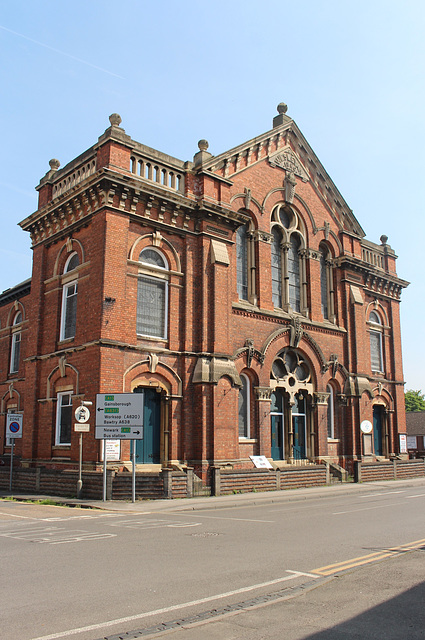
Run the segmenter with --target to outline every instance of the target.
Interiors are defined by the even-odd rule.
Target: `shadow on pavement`
[[[425,581],[389,600],[365,612],[331,628],[311,635],[305,636],[304,640],[351,640],[355,639],[364,640],[383,640],[414,640],[419,639],[424,640],[425,636]]]

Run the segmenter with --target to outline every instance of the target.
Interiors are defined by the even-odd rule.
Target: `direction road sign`
[[[99,439],[143,439],[143,420],[144,394],[130,393],[122,394],[97,394],[96,399],[96,430],[95,437]]]
[[[75,414],[75,419],[80,423],[85,423],[89,420],[90,416],[90,412],[88,408],[85,406],[79,406],[75,411],[74,416]]]
[[[6,423],[6,436],[10,438],[22,438],[22,432],[23,414],[16,414],[8,413]]]

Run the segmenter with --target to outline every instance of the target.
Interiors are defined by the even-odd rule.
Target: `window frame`
[[[138,263],[139,263],[139,270],[137,280],[136,320],[136,335],[144,338],[166,340],[168,337],[168,324],[169,302],[169,263],[165,255],[155,247],[151,246],[147,246],[140,251]],[[162,334],[158,335],[151,333],[147,333],[139,332],[138,327],[138,323],[139,309],[143,311],[149,305],[143,303],[141,297],[140,286],[142,282],[149,282],[153,282],[164,287],[164,296],[161,320],[163,327]],[[161,266],[148,262],[143,262],[142,255],[146,249],[153,251],[159,255],[165,266]]]
[[[244,224],[239,226],[236,232],[236,275],[238,296],[240,300],[249,301],[249,285],[248,246],[248,224]]]
[[[320,293],[321,311],[323,319],[336,324],[335,303],[334,277],[333,270],[332,255],[328,245],[324,241],[319,245],[320,263]],[[326,309],[324,304],[326,300]]]
[[[70,340],[74,339],[76,334],[77,316],[78,292],[78,279],[75,279],[63,285],[62,294],[61,320],[60,333],[60,341]],[[73,330],[72,335],[66,335],[67,319],[69,313],[72,313],[72,320]],[[70,310],[70,305],[68,301],[75,296],[76,300],[74,309]],[[68,296],[68,291],[75,286],[75,291],[72,295]]]
[[[326,388],[326,392],[329,393],[327,407],[327,440],[335,440],[335,397],[334,390],[332,385],[328,384]]]
[[[12,330],[11,352],[10,356],[9,371],[10,374],[15,374],[19,372],[20,362],[21,349],[22,335],[22,328],[17,326],[22,324],[23,320],[22,312],[20,310],[15,316],[13,321]]]
[[[251,438],[251,385],[249,377],[243,372],[240,376],[243,386],[239,389],[238,402],[238,434],[239,440],[247,440]],[[244,423],[241,430],[241,399],[243,392],[244,394],[243,402],[245,403],[244,411]]]
[[[384,365],[383,342],[383,326],[382,321],[378,313],[374,310],[372,310],[369,315],[369,321],[368,319],[369,329],[370,359],[371,365],[371,371],[374,373],[384,373]],[[376,345],[379,362],[379,368],[375,367],[373,351]],[[373,344],[373,340],[377,340],[374,346]],[[376,318],[376,320],[370,318],[372,317]]]
[[[69,275],[76,271],[80,264],[78,252],[74,251],[68,255],[63,269],[62,282],[61,323],[60,321],[59,341],[71,340],[75,338],[77,321],[78,293],[78,275],[73,276]],[[73,329],[72,334],[66,335],[68,314],[70,313],[70,305],[69,301],[74,295],[76,299],[72,310],[71,327]],[[68,295],[68,291],[75,286],[75,290],[72,296]],[[76,259],[77,264],[71,264]]]
[[[68,257],[65,263],[63,271],[63,274],[67,274],[75,269],[79,266],[80,266],[78,254],[75,250]],[[76,257],[79,263],[74,266],[70,267],[70,265],[72,261]]]
[[[72,437],[72,424],[73,410],[72,412],[73,404],[72,402],[73,398],[73,393],[71,389],[67,391],[62,391],[57,393],[56,419],[55,432],[55,446],[70,446]],[[69,409],[69,441],[61,442],[62,434],[63,418],[62,411],[63,408]],[[62,400],[65,396],[69,396],[69,403],[66,405],[62,405]]]
[[[271,276],[272,284],[272,301],[275,308],[286,312],[291,311],[308,317],[306,268],[305,235],[301,219],[292,207],[285,206],[282,202],[273,207],[271,222],[271,272],[276,271],[279,278]],[[273,258],[276,254],[280,259],[279,266],[273,266]],[[297,265],[297,269],[288,270],[291,263]],[[279,254],[277,254],[278,237],[280,241]],[[293,258],[288,257],[290,253],[294,253]],[[296,251],[294,251],[295,240],[297,244]],[[277,296],[280,304],[276,305]],[[275,291],[279,286],[279,294]],[[295,306],[290,303],[295,301]],[[294,281],[298,278],[298,282]]]
[[[283,243],[282,233],[276,224],[272,229],[271,256],[271,273],[272,295],[272,301],[275,308],[282,309],[284,305],[283,284],[284,280],[283,275],[282,241]]]

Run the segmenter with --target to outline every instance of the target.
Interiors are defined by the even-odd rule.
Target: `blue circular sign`
[[[17,433],[20,429],[20,426],[18,422],[11,422],[9,426],[9,430],[13,433]]]

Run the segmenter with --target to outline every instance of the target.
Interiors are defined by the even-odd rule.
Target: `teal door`
[[[306,458],[305,425],[305,416],[294,415],[292,416],[293,426],[293,435],[294,439],[293,450],[293,455],[294,459],[302,460]]]
[[[292,407],[293,446],[293,457],[297,460],[302,460],[306,458],[306,426],[305,403],[305,398],[300,394],[295,395],[295,403]]]
[[[382,447],[382,428],[383,424],[382,413],[382,407],[376,406],[373,409],[373,426],[374,448],[374,452],[376,456],[383,456]]]
[[[271,457],[275,460],[284,460],[284,427],[283,404],[283,397],[278,388],[276,391],[271,394],[271,411],[270,415],[271,419]]]
[[[160,423],[161,395],[154,389],[145,388],[141,387],[137,387],[134,392],[144,394],[144,427],[142,440],[136,440],[136,464],[146,464],[148,463],[155,464],[160,463]]]

